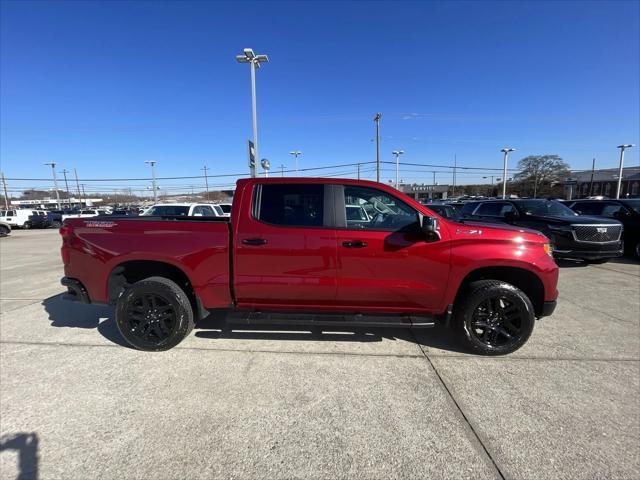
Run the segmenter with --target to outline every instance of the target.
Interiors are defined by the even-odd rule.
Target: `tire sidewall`
[[[181,342],[191,330],[193,323],[193,312],[188,297],[178,285],[172,281],[164,278],[153,277],[137,282],[122,292],[116,304],[116,322],[119,330],[124,339],[132,346],[137,349],[147,351],[164,351],[172,348]],[[168,337],[160,343],[147,342],[133,335],[128,324],[127,310],[133,299],[144,293],[150,293],[160,296],[173,306],[176,316],[176,325]]]
[[[456,313],[457,321],[463,332],[467,346],[474,352],[485,355],[503,355],[514,352],[527,342],[532,332],[535,322],[535,312],[530,300],[522,291],[507,283],[495,282],[472,291],[462,305],[460,311]],[[492,347],[480,341],[471,331],[473,314],[480,303],[487,299],[496,297],[504,297],[511,302],[519,309],[522,316],[522,336],[514,343],[499,347]]]

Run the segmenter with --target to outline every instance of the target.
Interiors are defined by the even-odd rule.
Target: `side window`
[[[580,214],[585,215],[594,215],[598,216],[602,215],[603,207],[603,203],[597,202],[578,202],[571,208]]]
[[[209,217],[216,216],[214,212],[212,207],[210,206],[205,205],[200,207],[202,211],[203,216],[207,216]]]
[[[617,214],[625,212],[625,208],[621,205],[613,202],[604,202],[604,207],[601,215],[608,217],[613,217]]]
[[[373,188],[353,186],[344,186],[346,228],[353,229],[388,230],[395,231],[404,229],[418,224],[418,212],[398,199],[382,191]]]
[[[482,204],[475,213],[476,215],[498,217],[504,217],[507,212],[515,212],[515,208],[509,203],[503,202],[488,202]]]
[[[286,226],[313,227],[323,227],[324,185],[320,184],[261,184],[260,203],[257,209],[257,218],[267,223]]]

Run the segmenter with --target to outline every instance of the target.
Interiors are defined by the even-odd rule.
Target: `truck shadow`
[[[38,468],[39,464],[38,449],[38,435],[35,433],[29,433],[21,432],[14,434],[5,434],[0,437],[0,452],[9,451],[14,451],[17,453],[18,473],[16,480],[38,479]]]
[[[121,346],[130,347],[122,337],[117,328],[115,321],[114,308],[110,306],[102,305],[89,305],[63,300],[63,295],[61,294],[46,299],[41,303],[48,315],[52,327],[80,328],[81,329],[96,329],[104,337],[108,340]]]
[[[224,312],[215,312],[196,323],[195,336],[200,339],[271,340],[275,341],[380,342],[384,340],[396,340],[419,344],[423,346],[457,352],[462,352],[450,334],[450,330],[442,326],[428,329],[347,327],[340,326],[320,327],[311,325],[295,326],[278,324],[266,325],[226,324]],[[52,327],[95,329],[105,338],[115,344],[128,348],[132,348],[123,338],[118,331],[113,307],[104,305],[88,305],[63,300],[62,294],[45,299],[42,303],[48,315]]]

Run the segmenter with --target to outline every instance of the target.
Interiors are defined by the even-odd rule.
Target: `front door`
[[[238,226],[234,236],[234,288],[239,308],[255,308],[266,306],[271,308],[332,309],[335,300],[336,288],[336,233],[334,229],[325,227],[331,223],[332,208],[326,204],[324,184],[289,183],[285,184],[265,183],[256,185],[252,193],[251,212],[242,213],[244,220]]]
[[[402,200],[382,190],[368,187],[344,185],[336,195],[337,247],[338,251],[336,307],[344,310],[390,312],[415,311],[432,312],[440,308],[448,278],[449,266],[449,243],[446,238],[428,242],[419,229],[419,212]],[[442,231],[441,235],[447,236],[448,232]]]

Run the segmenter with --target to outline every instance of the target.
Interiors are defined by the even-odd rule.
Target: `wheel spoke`
[[[498,325],[495,329],[496,334],[501,335],[509,340],[513,339],[512,338],[512,334],[511,336],[502,326]]]

